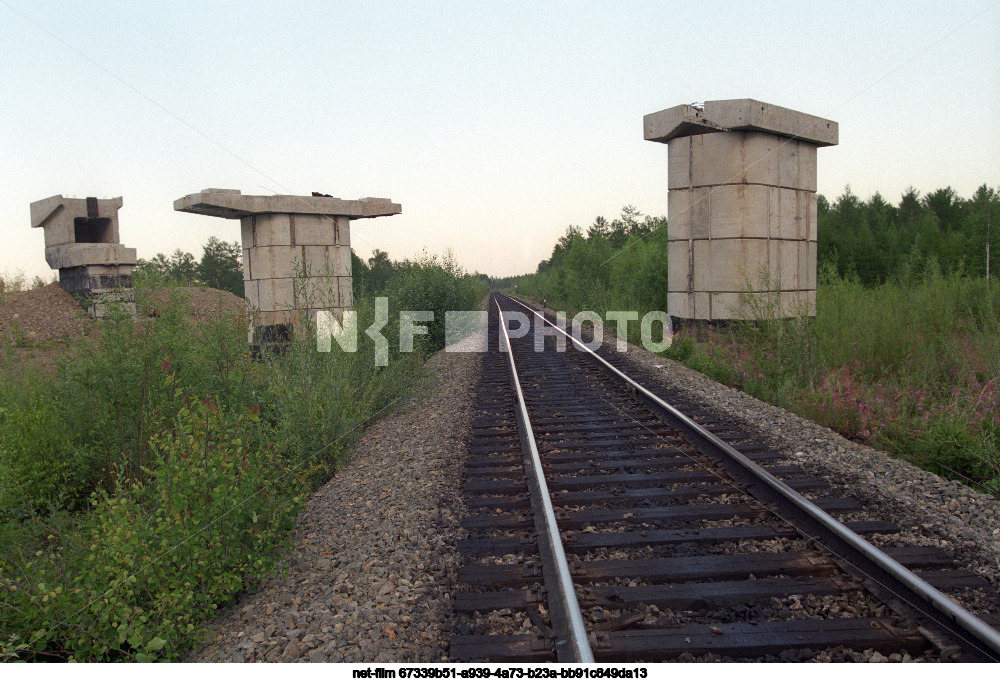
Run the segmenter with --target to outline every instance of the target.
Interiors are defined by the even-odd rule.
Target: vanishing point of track
[[[956,604],[947,594],[993,589],[983,578],[959,568],[939,548],[904,544],[894,538],[899,528],[889,520],[870,518],[854,499],[828,495],[829,482],[810,476],[705,407],[642,386],[625,373],[651,383],[616,354],[599,351],[603,361],[550,327],[545,331],[543,349],[536,350],[534,328],[544,318],[512,298],[498,295],[491,304],[489,345],[478,393],[478,414],[466,466],[467,538],[459,548],[469,559],[460,577],[469,589],[456,595],[455,610],[464,617],[450,646],[453,660],[532,661],[670,661],[685,655],[743,660],[808,660],[821,651],[854,650],[919,656],[927,652],[943,660],[1000,661],[1000,632]],[[521,314],[499,326],[500,309]]]

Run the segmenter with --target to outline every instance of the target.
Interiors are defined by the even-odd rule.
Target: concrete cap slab
[[[392,215],[401,213],[401,206],[388,199],[368,197],[356,200],[345,200],[333,197],[286,195],[243,195],[237,190],[207,189],[198,193],[185,196],[174,202],[174,209],[179,211],[232,219],[262,214],[301,214],[331,216],[343,216],[351,218],[367,218]]]
[[[703,109],[690,105],[680,105],[644,116],[644,139],[664,143],[676,138],[722,131],[756,130],[802,140],[818,146],[829,146],[839,144],[839,127],[836,122],[783,107],[750,99],[706,101]]]

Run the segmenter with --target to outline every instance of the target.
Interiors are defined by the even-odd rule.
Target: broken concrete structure
[[[207,189],[174,201],[175,210],[231,219],[240,219],[241,223],[245,293],[250,306],[258,315],[252,332],[251,343],[279,341],[288,337],[302,312],[312,318],[318,310],[334,311],[337,315],[352,306],[352,268],[350,238],[350,220],[392,215],[401,213],[401,206],[387,199],[371,198],[344,200],[327,196],[264,195],[260,196],[242,195],[239,190]]]
[[[50,267],[59,270],[60,286],[78,299],[92,317],[104,317],[115,306],[134,314],[135,310],[132,288],[132,268],[136,262],[136,249],[121,246],[119,236],[118,209],[124,204],[121,197],[109,199],[85,198],[65,198],[60,194],[30,204],[31,227],[41,227],[44,231],[46,260]]]
[[[817,264],[817,192],[816,148],[838,144],[838,123],[751,99],[705,101],[704,106],[682,105],[644,116],[644,139],[668,144],[668,313],[677,320],[755,319],[763,309],[778,316],[815,315]]]

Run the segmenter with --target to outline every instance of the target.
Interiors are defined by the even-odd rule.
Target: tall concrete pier
[[[838,143],[838,123],[751,99],[706,101],[703,107],[691,105],[676,106],[644,117],[644,139],[668,144],[668,312],[674,319],[711,321],[755,318],[761,306],[782,316],[814,315],[816,302],[817,250],[816,149]],[[756,292],[748,298],[748,288]]]
[[[258,315],[251,336],[251,343],[259,344],[286,339],[302,314],[314,315],[317,310],[333,311],[337,315],[352,306],[352,269],[350,239],[350,220],[398,214],[402,208],[388,199],[374,198],[347,200],[322,195],[314,196],[271,195],[260,196],[242,195],[239,190],[207,189],[184,197],[173,202],[175,210],[241,221],[245,294],[251,307]]]

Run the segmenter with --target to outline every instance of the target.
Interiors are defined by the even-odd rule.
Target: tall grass
[[[818,291],[817,316],[811,319],[781,319],[765,312],[759,322],[736,324],[699,342],[680,335],[666,354],[771,403],[783,406],[855,439],[878,446],[936,472],[1000,490],[1000,289],[985,280],[946,276],[932,271],[923,281],[910,284],[895,283],[868,288],[851,279],[841,279],[826,272]]]
[[[254,359],[246,342],[246,318],[238,315],[197,323],[186,314],[182,293],[174,290],[172,302],[154,318],[137,321],[122,314],[101,323],[101,334],[79,340],[53,378],[23,373],[0,376],[0,660],[149,660],[174,657],[198,640],[202,622],[239,590],[250,588],[273,569],[308,493],[338,469],[366,424],[390,411],[421,380],[423,352],[402,353],[392,327],[384,330],[391,342],[389,366],[376,366],[374,343],[361,333],[358,352],[318,353],[311,326],[281,351]],[[443,321],[447,308],[470,309],[478,303],[479,290],[447,280],[465,278],[456,266],[430,259],[401,279],[393,308],[430,309]],[[362,331],[375,317],[371,300],[357,301]],[[433,338],[422,351],[436,350]]]

